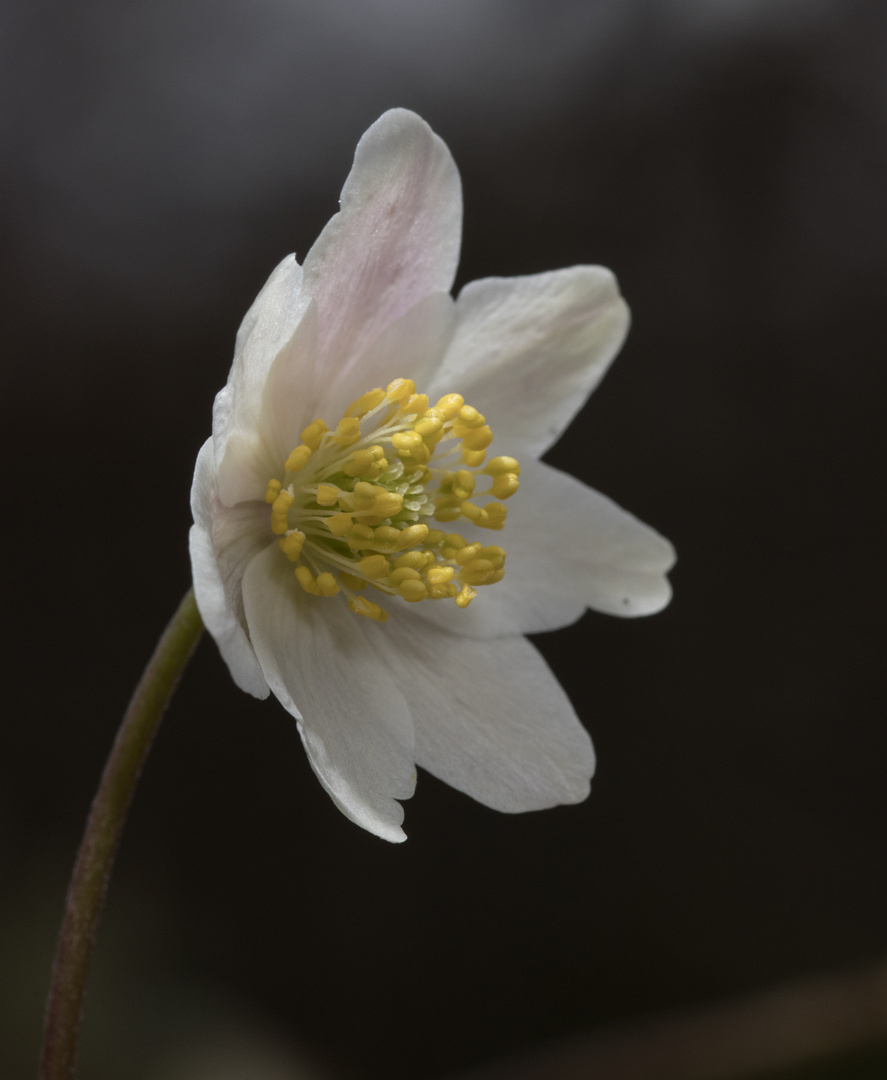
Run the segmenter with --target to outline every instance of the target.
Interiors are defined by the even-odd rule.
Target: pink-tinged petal
[[[453,632],[478,638],[540,632],[571,624],[588,608],[626,617],[653,614],[666,606],[672,593],[666,576],[674,561],[674,549],[666,539],[606,497],[572,477],[542,463],[530,461],[522,468],[520,490],[508,501],[508,518],[503,532],[476,536],[485,543],[496,542],[506,549],[505,578],[499,583],[479,589],[478,595],[464,612],[443,601],[416,605],[417,615]],[[471,530],[460,529],[468,538]]]
[[[630,316],[610,271],[597,266],[579,266],[526,277],[485,279],[469,283],[456,300],[457,328],[434,385],[436,394],[456,390],[487,416],[499,445],[504,448],[510,438],[520,438],[537,458],[556,441],[601,378],[621,346],[627,331]]]
[[[391,673],[392,665],[380,665],[365,636],[377,629],[349,611],[343,598],[309,598],[296,583],[291,566],[274,546],[257,556],[248,566],[243,583],[245,608],[251,637],[266,680],[285,708],[299,721],[299,731],[315,773],[340,810],[353,821],[382,838],[397,842],[406,838],[400,827],[404,811],[396,800],[410,798],[415,787],[414,730],[406,702]]]
[[[264,386],[271,364],[292,337],[299,323],[307,301],[302,294],[302,271],[291,254],[275,269],[242,322],[236,338],[235,353],[227,384],[216,396],[213,409],[213,431],[217,463],[221,461],[228,435],[237,430],[254,431],[260,418]]]
[[[457,265],[461,234],[461,189],[458,172],[447,147],[417,115],[399,108],[385,113],[360,139],[352,168],[341,195],[341,211],[332,218],[304,260],[304,289],[317,301],[319,321],[318,396],[328,378],[346,378],[368,342],[430,292],[449,292]]]
[[[324,388],[317,405],[317,414],[334,425],[351,403],[363,393],[376,387],[384,388],[397,378],[412,378],[420,392],[433,377],[449,345],[455,325],[455,309],[452,297],[446,293],[432,293],[421,300],[371,341],[363,351],[346,379],[331,378]]]
[[[229,594],[211,536],[212,525],[213,474],[212,439],[205,443],[198,456],[192,492],[192,508],[196,524],[190,530],[189,543],[196,600],[205,625],[215,640],[236,684],[245,691],[259,698],[268,697],[269,690],[243,625],[242,613],[239,609],[239,592],[235,587],[233,596]],[[232,573],[236,573],[228,551],[225,571],[230,580]]]
[[[595,759],[591,741],[557,680],[535,648],[521,636],[479,641],[436,631],[409,618],[396,619],[393,613],[385,627],[387,653],[396,655],[402,686],[410,704],[416,729],[416,759],[419,765],[454,787],[486,805],[504,812],[521,812],[581,801],[589,794]]]

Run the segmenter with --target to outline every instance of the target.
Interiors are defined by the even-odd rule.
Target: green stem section
[[[92,805],[69,887],[49,990],[39,1080],[68,1080],[72,1078],[89,961],[117,846],[138,778],[165,709],[204,629],[192,589],[186,594],[161,637],[133,695],[118,732]]]

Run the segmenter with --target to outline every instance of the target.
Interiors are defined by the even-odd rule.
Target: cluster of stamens
[[[266,491],[271,527],[302,588],[312,596],[329,597],[344,593],[353,612],[377,621],[387,620],[386,610],[359,593],[369,588],[410,602],[452,598],[461,609],[468,606],[480,586],[494,584],[504,577],[505,550],[427,525],[426,519],[445,525],[462,519],[482,528],[501,531],[508,513],[502,502],[517,491],[520,466],[513,457],[495,457],[483,467],[493,435],[483,416],[457,394],[447,394],[432,406],[410,379],[397,379],[385,389],[373,389],[352,403],[333,431],[320,418],[301,431],[302,442],[287,457],[281,478],[271,478]],[[490,486],[482,492],[475,491],[479,474],[490,478]]]

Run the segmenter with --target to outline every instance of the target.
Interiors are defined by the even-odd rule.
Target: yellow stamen
[[[306,444],[304,443],[294,449],[290,454],[285,464],[285,469],[290,472],[296,472],[301,470],[306,464],[313,450]]]
[[[476,590],[466,583],[455,597],[455,602],[459,607],[463,609],[467,608],[469,604],[477,595]]]
[[[490,460],[483,472],[491,476],[495,476],[505,473],[512,473],[519,476],[520,472],[520,465],[514,457],[498,456]]]
[[[386,392],[380,388],[376,388],[367,392],[351,404],[344,414],[346,418],[356,417],[361,418],[386,399]]]
[[[292,530],[285,535],[282,539],[278,541],[279,546],[290,561],[297,562],[301,556],[302,549],[306,538],[304,533],[298,530]]]
[[[415,383],[409,379],[398,378],[388,385],[386,393],[388,398],[393,402],[400,402],[414,394],[416,390]]]
[[[353,526],[353,519],[351,515],[347,513],[338,513],[326,518],[326,526],[334,537],[340,538],[346,536]]]
[[[503,473],[495,476],[489,492],[499,499],[505,499],[509,498],[518,490],[519,484],[519,480],[517,474],[513,473]]]
[[[520,467],[513,457],[497,456],[483,467],[493,435],[484,415],[457,393],[445,394],[432,406],[410,379],[394,379],[385,389],[372,388],[350,404],[332,431],[320,417],[303,429],[300,441],[282,464],[283,471],[268,481],[264,497],[270,508],[270,524],[302,590],[310,596],[333,597],[343,590],[351,610],[373,621],[384,622],[389,615],[380,607],[357,593],[370,585],[400,602],[449,599],[463,609],[473,600],[478,588],[497,583],[504,575],[505,549],[431,527],[434,519],[442,523],[461,521],[486,529],[502,529],[507,515],[503,501],[518,491]],[[491,482],[479,490],[477,477],[481,470]]]
[[[386,557],[380,554],[363,557],[358,564],[361,572],[368,578],[375,580],[387,576],[391,569],[391,565]]]
[[[271,507],[271,527],[273,532],[279,535],[286,533],[288,528],[288,510],[294,501],[294,497],[288,490],[281,490],[276,497]]]
[[[367,600],[363,597],[355,597],[349,600],[349,609],[356,614],[364,616],[374,621],[381,622],[387,621],[389,615],[376,604]]]
[[[317,450],[320,446],[322,439],[328,429],[326,423],[321,419],[316,419],[301,432],[301,438],[304,444],[308,445],[311,450]]]
[[[329,572],[323,572],[317,576],[317,585],[322,595],[329,597],[337,595],[340,590],[340,588],[333,574]]]
[[[462,407],[464,403],[464,399],[460,394],[446,394],[438,400],[435,408],[444,420],[450,420],[454,418]]]
[[[360,421],[357,417],[351,417],[345,416],[339,422],[336,431],[332,437],[332,441],[337,445],[343,447],[353,445],[361,436]]]

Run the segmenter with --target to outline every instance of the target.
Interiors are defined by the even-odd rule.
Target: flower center
[[[502,530],[508,510],[500,501],[471,502],[472,497],[507,499],[518,489],[520,466],[513,457],[496,457],[483,466],[493,435],[483,416],[458,394],[447,394],[430,408],[427,395],[417,393],[412,379],[397,379],[385,389],[372,389],[353,402],[333,431],[319,418],[301,432],[302,443],[289,454],[280,477],[270,478],[264,498],[270,505],[271,526],[304,591],[314,596],[331,597],[344,592],[354,613],[385,622],[388,612],[358,593],[368,587],[411,602],[452,598],[460,608],[468,607],[479,586],[494,584],[504,577],[505,551],[426,524],[429,520],[446,525],[461,519],[486,529]],[[482,492],[475,491],[478,475],[490,477],[490,486]]]

